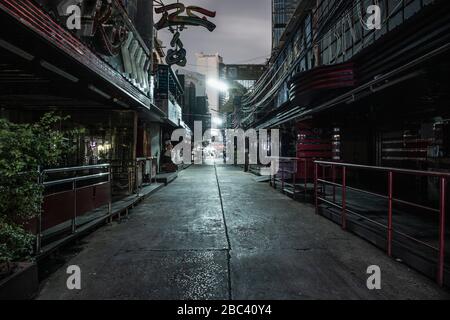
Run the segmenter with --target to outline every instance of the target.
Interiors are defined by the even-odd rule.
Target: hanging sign
[[[185,5],[181,3],[172,4],[155,8],[155,12],[158,14],[163,14],[161,19],[156,23],[155,28],[158,30],[165,28],[180,27],[182,31],[185,26],[201,26],[207,28],[210,32],[215,31],[216,25],[209,21],[208,21],[207,17],[216,17],[216,12],[211,11],[195,6],[191,6],[185,7]],[[204,15],[203,17],[197,16],[196,12]],[[181,15],[186,11],[186,16]]]
[[[197,6],[190,6],[186,7],[183,3],[172,3],[174,4],[165,5],[155,8],[155,13],[162,14],[161,18],[155,25],[155,29],[160,30],[166,28],[174,35],[170,44],[171,48],[167,51],[166,62],[169,65],[178,65],[183,67],[187,65],[186,55],[187,53],[182,41],[180,39],[180,32],[184,30],[188,26],[199,26],[205,28],[211,32],[215,30],[216,26],[215,24],[209,21],[207,17],[215,17],[217,13]],[[185,11],[187,15],[182,15]]]

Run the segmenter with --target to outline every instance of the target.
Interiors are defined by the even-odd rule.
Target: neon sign
[[[104,54],[110,56],[116,56],[120,52],[122,44],[123,44],[127,37],[128,31],[123,22],[114,18],[112,3],[103,1],[99,7],[97,5],[94,21],[94,26],[93,26],[96,42],[100,51]]]
[[[216,12],[211,11],[195,6],[191,6],[185,7],[185,5],[181,3],[172,4],[156,8],[155,9],[156,14],[163,14],[163,15],[159,22],[157,22],[155,26],[157,30],[165,28],[170,28],[176,26],[180,27],[182,31],[185,26],[201,26],[207,28],[210,32],[215,31],[216,25],[209,21],[208,21],[207,17],[216,17]],[[194,13],[196,12],[204,15],[202,18]],[[186,11],[186,16],[180,15]],[[174,11],[170,13],[173,9]]]
[[[186,6],[181,3],[172,3],[174,4],[165,5],[155,8],[155,13],[162,14],[161,19],[154,25],[157,30],[168,28],[173,35],[170,45],[172,49],[169,49],[167,53],[166,62],[169,65],[178,65],[183,67],[187,65],[186,54],[186,50],[184,47],[183,43],[180,39],[180,32],[184,30],[188,26],[199,26],[205,28],[211,32],[215,30],[216,25],[208,20],[208,17],[215,17],[217,13],[197,6]],[[185,11],[187,15],[182,15]]]

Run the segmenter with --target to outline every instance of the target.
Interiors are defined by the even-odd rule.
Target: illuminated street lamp
[[[229,88],[229,86],[224,82],[217,79],[211,78],[207,80],[207,85],[210,86],[210,87],[222,92],[228,92]]]
[[[214,117],[212,120],[213,124],[218,125],[216,126],[221,126],[223,124],[223,120],[222,119],[218,117]]]

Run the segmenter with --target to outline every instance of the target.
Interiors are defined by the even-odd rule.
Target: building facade
[[[274,49],[278,47],[280,43],[281,37],[283,34],[285,29],[296,9],[299,0],[272,0],[272,48]]]
[[[212,117],[219,117],[220,106],[223,100],[223,97],[220,91],[215,88],[208,85],[208,81],[214,80],[218,80],[222,78],[223,66],[223,59],[218,53],[214,54],[209,54],[200,53],[196,54],[196,58],[197,56],[196,70],[198,73],[203,74],[206,78],[206,92],[208,99],[208,111]]]
[[[229,89],[225,100],[221,107],[221,112],[225,115],[227,128],[234,128],[236,123],[236,116],[239,116],[242,105],[242,97],[250,92],[253,88],[258,79],[259,79],[266,69],[266,65],[254,64],[225,64],[223,68],[223,81],[228,84]]]
[[[0,56],[9,69],[17,71],[13,76],[3,69],[0,72],[0,94],[1,116],[15,122],[33,122],[49,111],[71,116],[64,129],[83,128],[83,134],[76,143],[78,152],[75,158],[66,160],[65,166],[110,163],[117,179],[114,183],[118,192],[129,182],[129,170],[134,168],[137,159],[154,158],[157,164],[156,171],[160,170],[159,164],[164,148],[164,133],[182,125],[180,106],[177,101],[182,101],[183,90],[172,70],[161,63],[163,54],[153,28],[153,0],[71,1],[36,0],[32,1],[0,1],[0,10],[2,30],[0,40]],[[72,5],[78,5],[82,18],[79,24],[73,25],[73,16],[68,9]],[[27,73],[27,78],[19,76]],[[171,86],[163,89],[164,84]]]
[[[448,96],[450,64],[450,10],[448,1],[395,0],[377,1],[381,15],[380,26],[372,27],[368,22],[374,13],[369,10],[372,1],[319,1],[300,0],[297,9],[281,37],[279,48],[273,54],[264,73],[249,93],[242,98],[242,106],[233,118],[236,127],[247,129],[280,129],[281,155],[297,163],[295,178],[303,182],[305,190],[322,179],[338,182],[338,192],[330,194],[328,186],[322,184],[315,189],[321,195],[315,197],[318,211],[340,223],[346,219],[345,213],[364,222],[364,230],[358,233],[378,245],[385,240],[368,231],[377,223],[386,226],[385,213],[406,217],[415,223],[415,234],[424,242],[444,234],[445,224],[436,222],[450,202],[445,197],[445,179],[438,179],[439,174],[450,172],[450,100]],[[403,237],[398,243],[397,252],[410,265],[431,277],[436,278],[435,265],[430,259],[437,253],[427,254],[425,247]],[[369,208],[370,194],[382,197],[389,193],[399,200],[393,208],[378,204],[380,209]],[[352,203],[345,204],[346,194],[335,196],[348,186],[355,189],[360,200],[352,193]],[[380,172],[391,167],[393,171],[412,170],[414,174],[391,173],[390,180]],[[439,283],[443,285],[444,263],[441,245]],[[408,234],[405,225],[397,221],[395,227],[399,233]],[[328,162],[320,170],[315,167],[320,160]],[[427,217],[433,209],[435,222],[431,224]],[[406,254],[405,247],[414,248],[414,255]]]
[[[206,92],[206,78],[203,74],[185,69],[178,69],[177,73],[184,88],[184,95],[183,118],[184,122],[194,131],[194,123],[197,121],[202,123],[203,131],[211,127],[211,116],[208,109],[208,98]]]

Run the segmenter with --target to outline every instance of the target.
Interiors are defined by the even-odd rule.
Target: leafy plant
[[[17,225],[4,223],[0,222],[0,263],[7,263],[13,261],[18,261],[30,257],[33,251],[32,247],[34,239],[34,237],[30,234]]]
[[[59,116],[49,112],[43,116],[38,123],[30,124],[15,124],[0,118],[0,263],[15,261],[29,257],[31,245],[33,237],[23,229],[22,225],[38,215],[43,199],[43,188],[39,182],[38,167],[46,167],[55,166],[66,153],[70,152],[70,146],[62,131],[53,129],[57,125],[68,118]],[[70,130],[64,134],[71,134]]]

